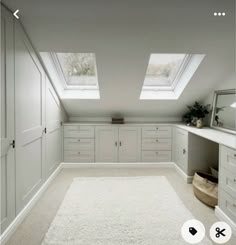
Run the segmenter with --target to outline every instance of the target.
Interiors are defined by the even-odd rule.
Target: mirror
[[[215,91],[213,106],[213,109],[211,123],[211,127],[228,132],[236,134],[236,90],[234,89],[230,89],[232,90]]]

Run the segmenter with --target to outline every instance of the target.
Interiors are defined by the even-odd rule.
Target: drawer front
[[[94,159],[94,152],[92,151],[64,151],[64,161],[67,162],[75,162],[82,163],[92,162],[96,161]]]
[[[229,216],[230,219],[234,221],[232,222],[236,222],[236,199],[234,198],[223,190],[221,188],[220,190],[220,196],[219,205],[220,207],[227,216]]]
[[[221,168],[224,169],[225,169],[235,174],[236,174],[236,150],[234,150],[224,146],[221,146]]]
[[[171,150],[171,148],[172,142],[170,138],[164,139],[165,138],[161,138],[159,139],[142,139],[142,150]]]
[[[69,138],[65,138],[64,141],[64,150],[76,150],[74,151],[80,150],[84,150],[93,151],[94,149],[94,139],[79,139]]]
[[[142,162],[170,162],[171,160],[171,151],[142,151]]]
[[[236,176],[235,174],[224,169],[223,168],[220,172],[220,188],[222,188],[232,196],[236,198]]]
[[[142,130],[142,138],[171,138],[172,136],[172,128],[168,126],[158,126],[154,127],[143,127]]]
[[[94,127],[90,126],[64,126],[64,137],[67,138],[94,138]]]

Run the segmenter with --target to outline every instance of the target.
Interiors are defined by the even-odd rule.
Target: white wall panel
[[[0,95],[1,107],[1,128],[1,146],[0,157],[1,157],[0,168],[1,204],[0,202],[1,211],[0,209],[1,217],[0,221],[1,225],[0,234],[1,234],[15,217],[15,161],[14,163],[15,153],[14,148],[10,145],[14,139],[14,58],[13,53],[14,49],[13,34],[13,19],[12,15],[3,8],[1,10],[1,91]]]
[[[16,206],[17,214],[33,196],[42,184],[45,178],[45,137],[44,133],[45,123],[45,74],[29,41],[18,21],[15,26],[15,83],[16,89],[15,98],[16,106],[15,110],[16,134]]]
[[[46,137],[46,176],[48,177],[59,164],[61,162],[62,158],[62,141],[61,137],[62,131],[61,123],[62,119],[60,102],[51,84],[50,83],[48,78],[46,76],[46,126],[47,130]]]

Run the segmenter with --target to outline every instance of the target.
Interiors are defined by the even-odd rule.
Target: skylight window
[[[64,77],[66,85],[66,87],[76,86],[77,87],[90,89],[88,88],[98,88],[98,81],[97,76],[96,61],[95,54],[91,53],[55,53],[56,57]]]
[[[160,54],[156,53],[150,55],[149,63],[147,68],[143,86],[141,94],[140,99],[152,100],[159,99],[178,99],[179,97],[195,72],[203,59],[205,55],[201,55],[179,54]]]
[[[151,54],[148,66],[144,83],[144,86],[151,86],[149,87],[158,86],[162,87],[165,86],[172,86],[177,74],[187,55],[183,54]]]

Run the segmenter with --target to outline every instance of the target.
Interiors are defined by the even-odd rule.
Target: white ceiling
[[[224,81],[234,70],[234,48],[235,27],[234,18],[235,10],[235,0],[126,0],[122,1],[112,0],[80,0],[4,0],[5,4],[13,10],[20,9],[19,14],[27,32],[37,50],[41,52],[92,52],[96,53],[101,100],[63,100],[64,106],[69,116],[108,116],[116,114],[127,116],[138,116],[173,117],[178,116],[185,110],[186,105],[198,100],[203,100],[213,90],[217,83]],[[182,94],[178,101],[140,101],[139,98],[150,53],[205,53],[206,57]],[[212,14],[216,11],[226,12],[226,17],[216,17]]]

